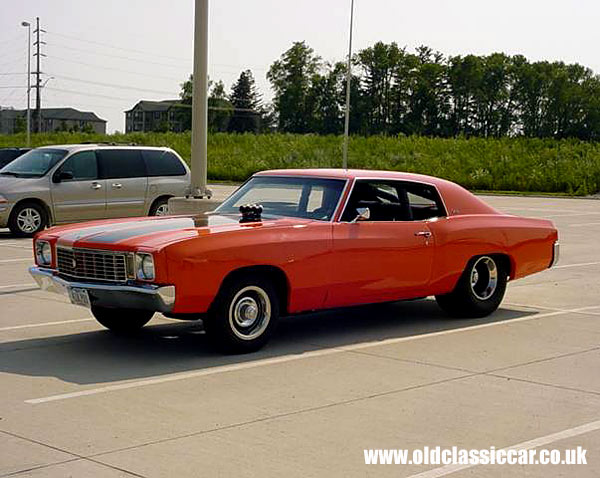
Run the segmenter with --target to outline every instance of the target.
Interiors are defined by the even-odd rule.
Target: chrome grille
[[[57,247],[57,268],[60,273],[70,277],[85,279],[98,280],[116,282],[127,282],[127,262],[125,253],[87,249],[75,249]]]

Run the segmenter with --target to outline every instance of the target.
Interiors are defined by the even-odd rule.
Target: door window
[[[72,174],[72,181],[94,180],[98,178],[98,169],[96,156],[93,151],[84,151],[73,155],[66,160],[60,168],[60,172],[64,172]],[[71,180],[63,180],[67,182]]]
[[[445,210],[435,187],[425,184],[399,181],[357,180],[341,220],[345,222],[353,221],[358,215],[358,208],[370,208],[370,221],[418,221],[445,215]]]
[[[133,178],[140,177],[147,177],[146,168],[141,154],[139,150],[99,150],[97,153],[99,158],[101,175],[103,179]]]

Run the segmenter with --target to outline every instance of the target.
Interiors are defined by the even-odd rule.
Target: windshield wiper
[[[0,172],[1,175],[5,175],[10,176],[19,177],[19,174],[14,172],[8,171],[4,171],[6,172]]]

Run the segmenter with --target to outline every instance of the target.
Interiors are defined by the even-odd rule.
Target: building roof
[[[178,104],[182,101],[178,99],[174,99],[172,100],[151,101],[145,100],[141,100],[129,110],[126,111],[126,113],[134,110],[135,109],[148,112],[161,112],[166,111],[171,108],[174,104]]]
[[[94,122],[102,122],[106,123],[106,120],[101,119],[94,112],[84,112],[68,107],[62,108],[41,108],[42,118],[45,119],[64,120]],[[10,117],[15,118],[18,116],[23,116],[26,114],[26,110],[1,110],[1,115],[5,117]],[[32,116],[36,112],[32,108],[31,112]]]

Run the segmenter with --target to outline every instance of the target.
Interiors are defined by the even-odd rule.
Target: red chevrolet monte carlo
[[[558,260],[558,233],[551,221],[504,215],[454,183],[432,177],[394,172],[346,170],[279,170],[255,174],[212,213],[201,217],[176,216],[102,221],[51,228],[34,238],[35,266],[29,270],[42,289],[69,295],[71,303],[88,307],[100,323],[114,332],[130,332],[144,326],[157,311],[170,318],[191,319],[201,318],[211,339],[229,351],[244,352],[255,350],[267,343],[280,316],[322,309],[433,296],[444,310],[454,316],[483,317],[498,309],[508,282],[549,268]]]

